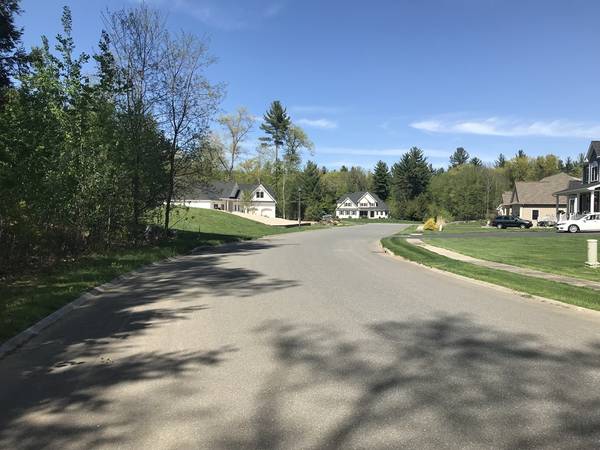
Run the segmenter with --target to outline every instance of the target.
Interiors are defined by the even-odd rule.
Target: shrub
[[[423,228],[424,230],[437,231],[438,228],[436,222],[434,218],[430,218],[424,223]]]

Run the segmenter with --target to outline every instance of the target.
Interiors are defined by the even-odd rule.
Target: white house
[[[214,209],[231,212],[243,212],[271,218],[275,218],[276,204],[275,196],[267,187],[262,184],[241,184],[234,182],[225,182],[217,181],[212,183],[194,185],[177,198],[174,204],[196,208]],[[250,192],[249,198],[244,197],[244,192]]]
[[[596,213],[600,212],[600,141],[591,141],[586,156],[586,160],[582,170],[583,180],[572,180],[568,187],[553,193],[556,200],[556,215],[561,219],[578,218],[588,213]],[[561,197],[566,199],[566,214],[562,215],[559,214],[559,205],[561,201]]]
[[[368,192],[356,192],[344,195],[338,200],[335,213],[338,218],[358,219],[358,218],[381,219],[388,218],[389,214],[388,206],[376,194]]]

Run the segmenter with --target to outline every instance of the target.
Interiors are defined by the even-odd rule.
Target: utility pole
[[[301,224],[301,189],[299,186],[298,191],[298,225],[300,228]]]

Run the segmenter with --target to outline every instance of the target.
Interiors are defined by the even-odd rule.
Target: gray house
[[[560,218],[576,218],[588,213],[595,213],[600,212],[600,141],[591,141],[586,156],[586,162],[583,167],[582,180],[571,181],[565,189],[555,191],[554,194],[556,201],[556,210],[558,215],[560,199],[566,199],[566,215]]]

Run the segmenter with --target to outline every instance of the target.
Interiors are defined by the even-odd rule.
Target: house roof
[[[503,205],[507,205],[511,203],[513,192],[514,191],[506,191],[502,193],[502,203]]]
[[[371,195],[379,205],[376,207],[371,207],[371,209],[380,209],[387,210],[388,208],[387,204],[382,200],[374,193],[369,191],[359,191],[347,194],[340,197],[337,203],[342,203],[348,197],[354,204],[358,204],[359,200],[367,193]]]
[[[251,184],[237,183],[233,181],[214,181],[206,183],[198,183],[191,186],[186,189],[181,193],[180,197],[197,200],[217,200],[227,198],[234,199],[239,198],[241,191],[254,191],[257,187],[262,186],[275,200],[275,196],[268,187],[259,183]]]
[[[591,141],[588,150],[586,157],[587,156],[588,161],[590,161],[592,152],[596,152],[596,155],[600,155],[600,141]]]
[[[555,205],[556,199],[553,194],[557,192],[568,188],[574,183],[580,183],[580,180],[565,173],[559,173],[535,182],[515,182],[515,186],[510,204],[531,204],[540,205],[542,204]]]

